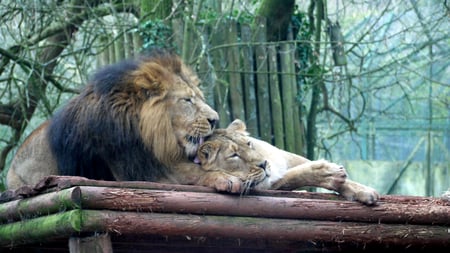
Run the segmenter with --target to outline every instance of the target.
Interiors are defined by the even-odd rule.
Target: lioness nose
[[[258,165],[259,167],[265,170],[267,166],[267,160],[264,161]]]
[[[208,121],[211,127],[211,129],[214,129],[216,125],[217,121],[216,119],[208,119]]]

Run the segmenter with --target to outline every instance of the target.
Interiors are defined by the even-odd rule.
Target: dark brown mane
[[[173,78],[174,73],[178,75],[182,70],[182,63],[178,57],[161,51],[157,51],[152,54],[130,61],[126,61],[106,67],[95,74],[90,82],[78,96],[74,98],[51,119],[48,135],[51,149],[57,161],[59,170],[62,175],[79,175],[94,179],[117,180],[156,180],[164,174],[165,166],[155,155],[153,149],[143,139],[141,132],[143,127],[151,127],[155,135],[161,134],[156,131],[162,131],[156,124],[169,117],[158,111],[165,108],[156,109],[152,108],[142,109],[145,104],[163,94],[166,89],[160,80]],[[110,171],[111,164],[125,169],[118,171]],[[168,138],[172,149],[176,149],[177,142]],[[171,131],[170,122],[165,122],[164,131]]]

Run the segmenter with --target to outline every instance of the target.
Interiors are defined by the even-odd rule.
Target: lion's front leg
[[[324,160],[320,160],[316,161],[309,161],[307,162],[289,169],[282,178],[272,184],[271,189],[293,190],[299,188],[299,187],[310,186],[320,187],[335,191],[338,191],[345,182],[347,175],[344,167]]]
[[[358,201],[367,205],[375,205],[378,200],[380,196],[379,195],[377,191],[372,188],[353,181],[347,179],[345,183],[336,191],[343,196],[348,200],[354,200]]]

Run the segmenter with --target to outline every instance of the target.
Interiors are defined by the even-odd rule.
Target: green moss
[[[80,232],[82,228],[81,217],[82,210],[74,210],[43,217],[6,224],[0,226],[0,245],[4,245],[19,244],[25,242],[34,242],[41,241],[44,239],[68,236],[75,232]]]

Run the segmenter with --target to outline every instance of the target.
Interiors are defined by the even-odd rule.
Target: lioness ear
[[[218,151],[218,147],[212,143],[208,142],[205,142],[205,143],[201,145],[197,153],[197,155],[201,165],[203,165],[209,162],[214,160],[217,155]]]
[[[239,119],[235,119],[232,123],[231,122],[227,128],[227,130],[236,131],[246,131],[246,127],[245,123],[241,120]]]

